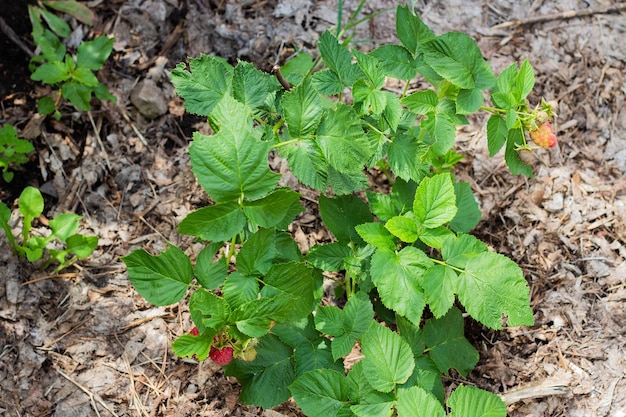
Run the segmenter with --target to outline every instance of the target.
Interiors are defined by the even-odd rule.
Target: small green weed
[[[11,182],[14,176],[13,172],[9,171],[10,165],[17,166],[27,163],[29,160],[28,154],[34,151],[35,149],[32,143],[27,140],[19,138],[15,129],[12,125],[6,124],[0,130],[0,167],[2,170],[2,177],[7,182]]]

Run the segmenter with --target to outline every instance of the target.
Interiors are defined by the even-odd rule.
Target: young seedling
[[[32,143],[27,140],[18,138],[17,132],[12,125],[6,124],[0,130],[0,167],[4,181],[11,182],[14,177],[14,173],[9,170],[11,166],[18,166],[27,163],[29,160],[28,154],[34,151],[35,149]]]

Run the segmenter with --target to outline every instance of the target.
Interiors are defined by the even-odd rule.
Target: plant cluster
[[[9,207],[4,203],[0,201],[0,225],[4,230],[7,238],[15,253],[21,257],[26,256],[30,262],[42,260],[41,269],[45,268],[54,262],[58,263],[55,273],[69,266],[78,260],[88,257],[96,249],[98,242],[98,236],[87,236],[77,233],[81,216],[71,213],[61,213],[49,222],[50,234],[46,236],[38,236],[32,233],[32,225],[34,220],[40,218],[44,209],[44,200],[39,190],[29,186],[24,189],[19,198],[19,212],[22,218],[21,242],[16,241],[10,222],[12,213]]]
[[[463,308],[470,317],[492,329],[533,324],[528,285],[520,268],[510,259],[489,249],[486,244],[468,233],[479,222],[481,214],[469,184],[456,180],[451,170],[462,157],[453,150],[457,126],[468,123],[467,116],[482,109],[492,114],[487,127],[489,151],[493,154],[506,145],[505,159],[513,172],[531,175],[533,170],[520,159],[517,151],[533,149],[526,141],[526,131],[538,128],[539,119],[553,115],[549,104],[530,112],[526,98],[535,84],[530,62],[511,66],[496,77],[474,41],[463,33],[434,34],[408,6],[397,7],[396,29],[400,44],[382,45],[368,54],[350,49],[328,30],[319,38],[319,59],[302,53],[285,64],[274,77],[241,60],[235,67],[218,57],[204,55],[176,66],[170,77],[188,112],[206,116],[214,134],[194,133],[189,152],[195,177],[214,203],[189,214],[179,225],[179,232],[207,243],[194,262],[174,244],[156,256],[140,248],[123,258],[138,294],[157,306],[177,303],[190,293],[189,308],[194,328],[174,341],[173,350],[179,356],[214,359],[242,383],[241,402],[270,408],[292,397],[308,416],[445,416],[447,407],[451,416],[505,416],[505,405],[495,394],[461,385],[446,400],[442,377],[452,370],[465,377],[476,365],[479,354],[464,336]],[[279,185],[280,175],[268,167],[268,154],[278,152],[300,183],[319,191],[319,214],[335,241],[314,246],[304,255],[286,229],[303,209],[298,192]],[[365,171],[375,166],[387,174],[390,192],[372,192]],[[339,306],[325,304],[324,280],[332,279]],[[405,81],[407,88],[400,96],[384,88],[388,77]],[[364,357],[347,370],[343,359],[357,348]],[[418,76],[432,87],[409,93],[410,81]],[[493,107],[484,106],[484,92],[490,92]]]
[[[9,124],[5,124],[0,130],[0,167],[2,170],[2,177],[7,183],[13,181],[14,173],[9,170],[11,166],[18,166],[27,163],[29,160],[28,154],[34,151],[35,149],[32,143],[27,140],[19,138],[17,132],[13,126]]]
[[[40,5],[28,5],[29,15],[33,29],[32,34],[34,42],[40,53],[31,59],[32,79],[53,86],[60,86],[55,98],[48,96],[41,98],[38,102],[38,113],[43,114],[54,114],[55,118],[60,119],[61,115],[58,109],[62,97],[68,100],[78,109],[84,111],[89,111],[91,107],[90,101],[94,94],[99,100],[109,100],[115,102],[115,97],[110,93],[105,85],[99,82],[94,72],[99,70],[112,52],[114,40],[106,36],[99,36],[89,41],[81,42],[77,49],[75,56],[67,52],[66,46],[62,43],[61,39],[70,36],[71,29],[67,22],[59,17],[47,8],[65,13],[87,25],[93,25],[92,13],[87,6],[76,1],[66,1],[42,0]]]

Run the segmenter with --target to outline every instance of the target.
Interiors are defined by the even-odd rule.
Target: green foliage
[[[6,124],[0,130],[0,167],[4,181],[11,182],[15,174],[9,170],[11,166],[18,166],[28,162],[29,158],[27,154],[36,150],[30,141],[18,138],[17,132],[12,125]]]
[[[98,71],[112,52],[114,40],[105,36],[99,36],[89,41],[80,42],[75,55],[69,54],[60,39],[70,36],[71,29],[67,22],[45,7],[67,14],[88,25],[94,24],[91,11],[83,4],[76,1],[42,1],[42,6],[28,5],[34,43],[40,48],[41,54],[31,58],[31,79],[53,86],[60,86],[56,99],[49,97],[44,97],[38,101],[38,111],[42,114],[53,114],[58,120],[61,116],[58,107],[61,98],[68,99],[78,110],[89,111],[91,107],[90,101],[93,95],[102,100],[109,100],[115,102],[116,99],[97,78],[94,72]]]
[[[26,256],[30,262],[42,260],[41,269],[45,268],[53,262],[58,263],[55,273],[69,266],[78,260],[86,258],[92,254],[98,244],[98,238],[94,236],[87,236],[77,233],[81,216],[71,213],[61,213],[49,222],[50,234],[46,236],[38,236],[31,233],[33,221],[42,215],[44,208],[44,200],[39,190],[29,186],[24,189],[19,198],[19,212],[22,217],[21,243],[17,242],[12,230],[11,219],[11,209],[4,203],[0,201],[0,226],[4,229],[5,234],[15,253],[21,257]],[[55,241],[60,243],[63,248],[59,249]]]
[[[319,40],[319,61],[301,53],[282,67],[281,82],[241,61],[234,67],[219,57],[201,56],[172,70],[172,80],[188,111],[207,117],[214,134],[195,134],[189,150],[194,174],[214,203],[190,213],[179,225],[179,231],[207,243],[193,264],[183,251],[173,246],[157,256],[138,250],[125,257],[130,280],[147,300],[158,305],[177,303],[190,291],[189,309],[200,336],[183,335],[173,343],[175,354],[205,359],[212,346],[232,346],[235,359],[225,369],[242,383],[241,402],[270,408],[292,397],[309,416],[446,416],[445,403],[454,416],[505,415],[504,404],[494,394],[461,386],[445,402],[442,378],[452,369],[465,377],[478,362],[478,353],[464,336],[464,319],[458,303],[471,318],[491,328],[533,324],[528,287],[520,268],[510,259],[489,250],[485,244],[469,234],[482,217],[469,183],[458,182],[451,171],[463,157],[454,151],[457,126],[468,123],[466,116],[481,109],[493,114],[487,125],[489,151],[492,155],[507,144],[506,161],[514,172],[526,172],[524,166],[512,163],[530,122],[525,99],[533,86],[532,69],[527,61],[519,69],[514,65],[496,77],[472,38],[460,33],[434,34],[407,6],[397,8],[396,29],[401,45],[384,45],[367,54],[347,48],[340,31],[323,33]],[[279,186],[280,175],[268,168],[268,154],[277,150],[301,184],[319,191],[319,214],[335,241],[314,245],[304,257],[286,229],[302,209],[298,192]],[[387,76],[409,81],[417,76],[431,83],[431,88],[397,96],[383,89]],[[366,170],[378,166],[387,176],[391,192],[368,191]],[[345,300],[342,307],[322,304],[324,273],[335,280],[335,294]],[[357,346],[364,357],[347,372],[342,360]],[[490,92],[495,108],[483,107],[484,91]],[[347,88],[352,100],[343,98]]]

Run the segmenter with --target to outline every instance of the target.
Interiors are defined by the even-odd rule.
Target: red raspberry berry
[[[550,123],[546,122],[540,126],[535,130],[530,131],[530,136],[534,143],[541,147],[546,149],[551,148],[557,145],[557,139],[552,127]]]
[[[191,329],[190,334],[194,336],[198,336],[199,334],[199,330],[195,326]]]
[[[210,350],[209,357],[217,364],[221,366],[227,365],[232,361],[233,357],[233,348],[229,346],[224,347],[220,349],[216,349],[213,345]]]

